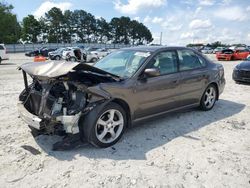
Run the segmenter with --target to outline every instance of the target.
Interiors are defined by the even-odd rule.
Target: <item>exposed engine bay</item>
[[[32,127],[39,130],[45,134],[57,134],[68,133],[75,134],[79,132],[79,128],[78,123],[81,118],[95,107],[98,103],[102,103],[110,99],[112,97],[108,93],[100,88],[100,83],[114,82],[119,81],[119,78],[105,73],[105,72],[87,65],[75,63],[72,69],[71,62],[65,62],[63,66],[58,64],[61,72],[59,73],[55,70],[49,68],[52,62],[35,64],[25,64],[19,68],[23,70],[25,88],[19,97],[19,102],[18,107],[21,118]],[[27,73],[32,77],[32,84],[28,85]]]

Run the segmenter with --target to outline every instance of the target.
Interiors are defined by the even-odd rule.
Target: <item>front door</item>
[[[179,88],[179,84],[180,74],[178,73],[177,62],[177,55],[175,51],[163,51],[155,55],[148,64],[146,68],[156,68],[160,70],[160,75],[155,77],[139,78],[136,83],[134,87],[134,93],[137,100],[137,105],[135,113],[135,118],[139,118],[151,115],[168,110],[175,108],[175,101],[176,103],[175,97],[177,92]]]

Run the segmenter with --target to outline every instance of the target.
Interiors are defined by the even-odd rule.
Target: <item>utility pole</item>
[[[162,31],[160,34],[160,45],[162,45]]]

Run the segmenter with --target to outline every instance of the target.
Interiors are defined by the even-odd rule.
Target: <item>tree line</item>
[[[128,44],[137,45],[149,43],[153,40],[150,30],[143,24],[135,20],[132,20],[128,17],[112,18],[110,22],[107,21],[103,18],[95,18],[95,16],[83,10],[73,10],[75,11],[67,10],[62,13],[61,9],[55,7],[49,10],[43,17],[36,19],[33,15],[29,15],[23,18],[22,22],[18,22],[15,14],[12,13],[13,6],[5,4],[0,2],[0,43],[16,43],[18,40],[35,43],[39,42],[60,43],[69,43],[73,42],[88,43],[101,43]]]
[[[246,47],[246,44],[240,44],[242,43],[234,44],[226,44],[219,41],[216,41],[216,42],[204,44],[187,44],[187,47],[195,47],[204,46],[213,48],[222,47],[228,47],[232,46],[241,47]]]

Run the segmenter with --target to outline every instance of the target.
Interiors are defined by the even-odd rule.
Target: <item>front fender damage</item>
[[[34,80],[33,83],[22,92],[19,98],[19,106],[22,105],[23,107],[19,108],[19,113],[22,119],[32,127],[38,129],[42,131],[46,134],[53,134],[62,133],[62,131],[66,133],[75,134],[79,133],[79,126],[78,124],[81,117],[85,116],[97,106],[110,100],[111,99],[111,95],[105,91],[99,86],[88,87],[84,84],[78,82],[70,81],[48,81],[42,81]],[[31,117],[24,116],[21,114],[30,114]],[[37,119],[39,119],[40,126],[37,126]]]

